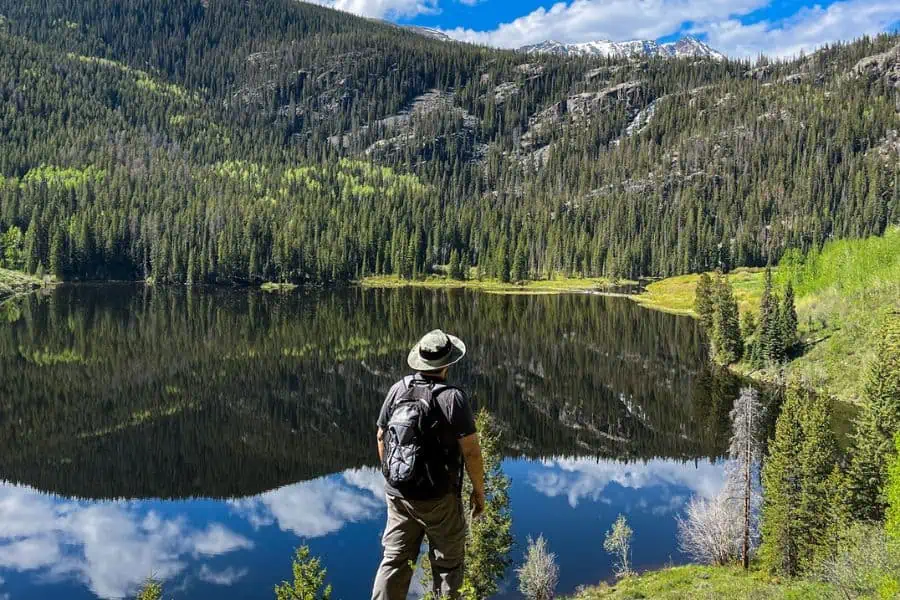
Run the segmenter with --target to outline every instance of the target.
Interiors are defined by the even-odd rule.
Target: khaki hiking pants
[[[411,564],[417,560],[423,538],[427,535],[429,542],[429,554],[433,577],[433,590],[435,598],[457,599],[463,580],[466,528],[461,499],[454,493],[437,500],[425,501],[411,501],[387,495],[387,523],[382,542],[384,550],[383,558],[377,573],[373,590],[372,600],[406,600],[413,573]]]

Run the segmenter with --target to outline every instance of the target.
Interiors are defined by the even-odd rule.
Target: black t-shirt
[[[448,456],[448,471],[451,475],[447,490],[440,490],[444,493],[461,484],[457,480],[463,463],[459,447],[458,440],[477,433],[473,412],[465,393],[457,388],[448,387],[443,389],[438,388],[434,399],[441,413],[443,429],[449,434],[440,438],[444,445]],[[391,407],[395,399],[406,391],[411,377],[406,377],[392,386],[385,399],[377,421],[377,427],[383,431],[387,428]],[[385,488],[387,494],[397,497],[404,497],[403,493],[386,483]],[[411,379],[421,382],[430,381],[420,374],[415,374]],[[436,386],[445,385],[443,382],[435,381]],[[420,500],[426,498],[414,498]]]

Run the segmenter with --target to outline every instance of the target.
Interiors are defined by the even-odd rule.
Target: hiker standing
[[[458,338],[436,330],[425,335],[410,351],[407,363],[417,374],[405,377],[391,388],[384,402],[377,424],[378,449],[386,482],[387,522],[382,541],[384,551],[374,584],[372,600],[406,600],[413,573],[412,565],[417,559],[424,536],[428,536],[435,597],[457,599],[463,582],[466,530],[466,521],[462,501],[463,468],[467,471],[473,487],[471,502],[473,517],[481,515],[485,506],[484,467],[472,410],[464,391],[446,384],[449,367],[462,359],[466,352],[465,344]]]

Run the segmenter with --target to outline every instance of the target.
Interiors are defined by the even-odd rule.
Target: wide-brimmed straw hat
[[[466,353],[466,347],[463,341],[456,337],[445,333],[438,328],[426,334],[411,350],[408,356],[408,363],[411,368],[417,371],[436,371],[454,364],[463,358]]]

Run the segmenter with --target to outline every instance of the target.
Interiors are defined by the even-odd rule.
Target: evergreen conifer
[[[715,285],[715,309],[713,323],[712,343],[714,360],[718,363],[724,365],[732,364],[741,358],[743,353],[743,343],[741,335],[739,309],[730,283],[726,277],[720,273],[717,278]]]
[[[798,331],[798,318],[796,310],[794,290],[792,283],[788,281],[779,314],[780,322],[781,337],[780,348],[785,356],[797,345]]]
[[[834,483],[833,474],[837,457],[837,446],[831,423],[830,401],[798,388],[791,388],[787,393],[782,412],[777,421],[775,437],[770,447],[770,454],[763,470],[763,486],[765,491],[762,524],[763,541],[760,553],[765,566],[770,572],[790,576],[802,574],[813,566],[834,527],[835,518],[828,507],[833,498],[833,492],[829,486]]]
[[[893,315],[887,319],[877,346],[876,356],[869,369],[866,380],[862,407],[856,418],[849,473],[850,498],[854,517],[861,520],[880,521],[884,516],[886,505],[882,492],[887,474],[887,465],[894,455],[893,437],[900,432],[900,317]]]
[[[715,312],[714,291],[713,281],[707,273],[702,273],[699,278],[695,293],[694,310],[703,325],[710,334],[713,330],[713,320]]]

